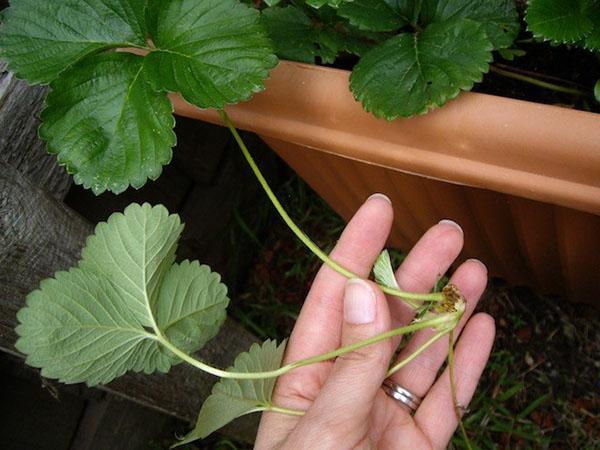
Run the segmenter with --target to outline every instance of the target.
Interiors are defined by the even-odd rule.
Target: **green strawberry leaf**
[[[345,3],[339,7],[338,12],[340,16],[348,19],[350,23],[362,30],[376,31],[381,32],[398,30],[409,23],[409,19],[405,13],[400,9],[393,6],[391,1],[379,0],[353,0],[353,1]]]
[[[514,0],[424,0],[421,10],[421,21],[424,25],[461,18],[473,20],[483,25],[489,39],[496,49],[506,48],[511,46],[520,31],[520,24]]]
[[[170,215],[164,207],[159,206],[151,208],[147,203],[142,206],[134,204],[127,207],[123,214],[113,214],[108,220],[97,225],[94,234],[88,238],[79,265],[84,270],[110,280],[113,285],[129,300],[128,306],[139,322],[145,326],[152,326],[153,318],[152,305],[158,301],[161,286],[166,274],[174,263],[177,244],[184,227],[177,215]]]
[[[200,264],[196,261],[190,262],[186,260],[179,264],[174,264],[166,274],[162,282],[158,298],[151,304],[152,312],[156,319],[156,324],[168,341],[184,352],[189,354],[197,351],[204,347],[208,341],[214,337],[226,319],[226,309],[228,305],[227,290],[220,277],[217,273],[212,272],[208,266]]]
[[[275,47],[275,52],[280,58],[309,63],[321,62],[326,64],[333,63],[338,55],[343,52],[359,55],[372,47],[372,37],[346,23],[344,19],[334,16],[329,20],[311,17],[304,11],[294,6],[268,8],[263,10],[261,19]]]
[[[324,6],[328,6],[334,8],[336,8],[345,3],[348,2],[355,1],[353,0],[306,0],[306,4],[314,8],[320,8]]]
[[[426,112],[434,107],[442,105],[459,94],[460,90],[469,90],[476,81],[480,81],[491,60],[493,46],[489,40],[483,27],[475,21],[464,19],[456,19],[430,25],[423,32],[412,34],[400,34],[380,44],[365,54],[354,69],[351,78],[351,89],[355,97],[362,102],[365,109],[378,117],[383,117],[389,120]]]
[[[157,12],[150,31],[156,48],[147,56],[145,64],[149,78],[157,89],[181,93],[186,100],[202,108],[222,108],[227,104],[248,100],[253,94],[262,90],[270,69],[278,63],[272,52],[271,44],[259,20],[259,11],[234,0],[172,0],[163,3]]]
[[[526,15],[526,21],[528,25],[528,29],[533,33],[535,37],[546,39],[559,43],[574,43],[585,38],[594,29],[594,23],[589,13],[590,6],[594,7],[598,7],[597,3],[584,0],[530,0]]]
[[[272,408],[271,398],[276,378],[254,380],[245,380],[223,379],[215,384],[211,394],[203,404],[199,414],[195,428],[181,441],[176,445],[183,445],[198,439],[203,439],[212,433],[238,417],[254,412],[264,411]],[[285,341],[278,346],[276,341],[268,340],[261,345],[253,344],[249,351],[238,355],[231,370],[237,372],[258,372],[275,370],[281,366],[285,348]]]
[[[220,281],[220,277],[205,266],[188,262],[173,265],[175,247],[182,228],[178,216],[169,216],[164,206],[130,205],[123,214],[113,214],[108,221],[97,226],[95,235],[89,238],[79,267],[56,274],[55,278],[44,280],[38,289],[27,297],[26,306],[17,315],[20,323],[16,330],[19,336],[15,347],[27,356],[27,364],[42,369],[42,375],[69,383],[85,382],[90,386],[107,383],[129,371],[151,373],[155,371],[166,372],[180,360],[162,345],[165,339],[187,354],[198,350],[217,333],[224,320],[228,302],[226,288]]]
[[[170,162],[176,138],[172,130],[175,123],[172,113],[172,106],[165,93],[155,91],[148,82],[143,66],[144,57],[124,53],[105,53],[88,57],[64,73],[50,85],[52,89],[47,99],[47,105],[42,114],[43,123],[39,135],[48,142],[48,152],[58,154],[58,159],[74,177],[75,182],[93,190],[97,195],[108,190],[119,194],[130,185],[139,188],[149,179],[156,179],[162,171],[162,166]]]
[[[301,10],[293,6],[275,7],[265,9],[262,13],[261,20],[265,27],[272,41],[275,48],[275,52],[280,58],[309,63],[315,63],[315,58],[319,53],[318,40],[318,31],[314,28],[310,18]]]
[[[600,0],[590,1],[588,10],[588,14],[594,25],[592,30],[585,36],[584,41],[582,46],[587,49],[593,51],[600,50]]]
[[[373,268],[373,272],[375,279],[377,283],[390,288],[399,289],[399,286],[396,279],[392,265],[390,256],[388,250],[383,250],[378,257]]]
[[[11,0],[11,6],[4,12],[3,23],[0,29],[0,57],[9,61],[9,69],[19,77],[27,79],[30,84],[47,83],[53,80],[63,71],[88,55],[109,48],[138,46],[145,47],[147,33],[144,17],[145,0]]]

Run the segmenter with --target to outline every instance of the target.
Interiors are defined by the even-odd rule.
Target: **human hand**
[[[306,411],[304,416],[298,417],[269,412],[263,414],[256,442],[256,449],[326,449],[330,448],[439,449],[446,447],[457,425],[450,388],[448,369],[437,379],[437,374],[448,353],[448,339],[438,340],[414,360],[393,375],[392,381],[424,399],[413,416],[405,405],[385,394],[381,388],[392,357],[401,340],[397,338],[385,340],[339,357],[334,361],[327,361],[293,370],[278,379],[273,395],[273,403],[286,408]],[[314,280],[288,344],[284,364],[326,352],[382,333],[409,323],[413,317],[413,311],[396,298],[387,298],[373,282],[347,279],[324,265]],[[470,317],[486,285],[488,272],[480,261],[469,260],[458,267],[451,280],[461,291],[466,301],[466,310],[455,332],[456,337],[464,327],[456,348],[455,375],[458,403],[467,407],[490,354],[495,334],[494,320],[484,313]],[[385,196],[376,195],[369,198],[350,221],[332,253],[332,258],[361,277],[367,277],[389,234],[393,218],[392,204]],[[428,292],[460,253],[463,243],[463,231],[453,222],[443,221],[428,230],[411,251],[395,274],[401,289],[416,292]],[[422,330],[415,333],[398,357],[403,360],[434,335],[433,330]]]

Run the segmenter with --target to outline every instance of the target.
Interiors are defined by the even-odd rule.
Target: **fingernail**
[[[464,235],[464,233],[460,225],[457,223],[449,219],[444,219],[439,222],[440,225],[448,225],[453,227],[457,229],[461,234],[462,235]]]
[[[471,258],[466,261],[467,262],[471,262],[479,264],[485,271],[487,274],[488,270],[487,267],[483,262],[479,260],[474,258]]]
[[[389,197],[384,194],[380,193],[375,193],[368,197],[369,198],[365,201],[367,202],[371,200],[372,199],[378,198],[382,199],[386,201],[390,204],[392,204],[392,203]]]
[[[344,317],[346,322],[352,324],[367,324],[374,321],[376,313],[376,300],[375,295],[368,283],[360,279],[352,279],[346,283],[344,299]]]

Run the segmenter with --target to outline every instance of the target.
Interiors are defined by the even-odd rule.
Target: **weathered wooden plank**
[[[107,394],[100,398],[93,398],[88,402],[69,450],[87,450],[108,449],[131,450],[145,450],[155,447],[150,444],[164,439],[169,445],[175,441],[174,430],[174,419],[113,395]]]
[[[16,79],[14,75],[6,69],[6,63],[0,60],[0,163],[8,164],[14,169],[20,172],[36,185],[44,188],[53,194],[58,199],[64,198],[71,184],[71,178],[63,167],[58,165],[56,156],[47,153],[45,143],[38,137],[39,115],[48,88],[42,86],[32,87],[28,86],[26,82]]]
[[[16,313],[23,305],[25,295],[38,286],[40,280],[77,263],[86,236],[92,232],[92,226],[63,204],[55,200],[43,190],[34,186],[23,176],[5,164],[0,164],[0,349],[18,354],[14,347],[15,337]],[[193,420],[202,401],[209,393],[215,378],[182,364],[172,369],[170,373],[153,375],[129,374],[102,388],[144,405],[185,420]],[[220,367],[229,367],[237,354],[247,349],[257,339],[235,322],[228,320],[214,342],[197,354],[200,358]],[[247,441],[252,441],[256,429],[257,417],[248,417],[229,427],[228,432],[232,435]]]

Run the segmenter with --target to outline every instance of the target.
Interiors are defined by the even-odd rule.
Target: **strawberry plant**
[[[512,46],[521,26],[512,0],[266,0],[262,2],[229,0],[14,0],[3,13],[0,31],[0,56],[18,76],[33,84],[49,84],[50,90],[42,116],[40,135],[77,183],[99,194],[106,191],[118,193],[157,178],[171,159],[175,139],[173,109],[167,93],[178,92],[193,106],[217,109],[273,205],[294,234],[326,264],[349,279],[357,276],[324,253],[294,222],[273,193],[223,107],[247,100],[264,88],[264,81],[280,57],[313,63],[331,64],[346,54],[358,59],[351,76],[350,89],[367,111],[389,120],[424,113],[449,101],[481,80],[496,52],[515,56]],[[375,277],[383,291],[414,309],[420,319],[365,341],[281,366],[285,344],[268,341],[239,356],[231,369],[214,368],[191,356],[215,336],[226,315],[227,290],[216,273],[196,262],[173,263],[182,224],[162,206],[134,205],[97,226],[95,235],[89,238],[78,266],[42,282],[19,315],[17,348],[26,355],[28,364],[42,369],[42,375],[69,383],[84,382],[91,386],[108,382],[129,371],[165,372],[181,361],[221,378],[199,413],[198,424],[185,441],[202,438],[242,414],[266,410],[297,415],[304,413],[272,404],[271,395],[276,377],[303,366],[328,360],[382,340],[430,327],[438,333],[403,361],[389,369],[392,374],[442,336],[451,336],[464,311],[464,300],[451,284],[438,293],[418,294],[398,290],[389,256],[382,254],[374,269]],[[526,17],[534,35],[597,50],[598,1],[578,0],[576,9],[563,17],[564,3],[557,0],[533,0]]]
[[[577,46],[592,51],[600,51],[600,3],[596,0],[577,0],[573,1],[561,0],[530,0],[528,7],[526,17],[528,28],[536,38],[550,41],[557,44],[564,44]],[[600,79],[595,83],[594,94],[596,100],[600,102]]]

